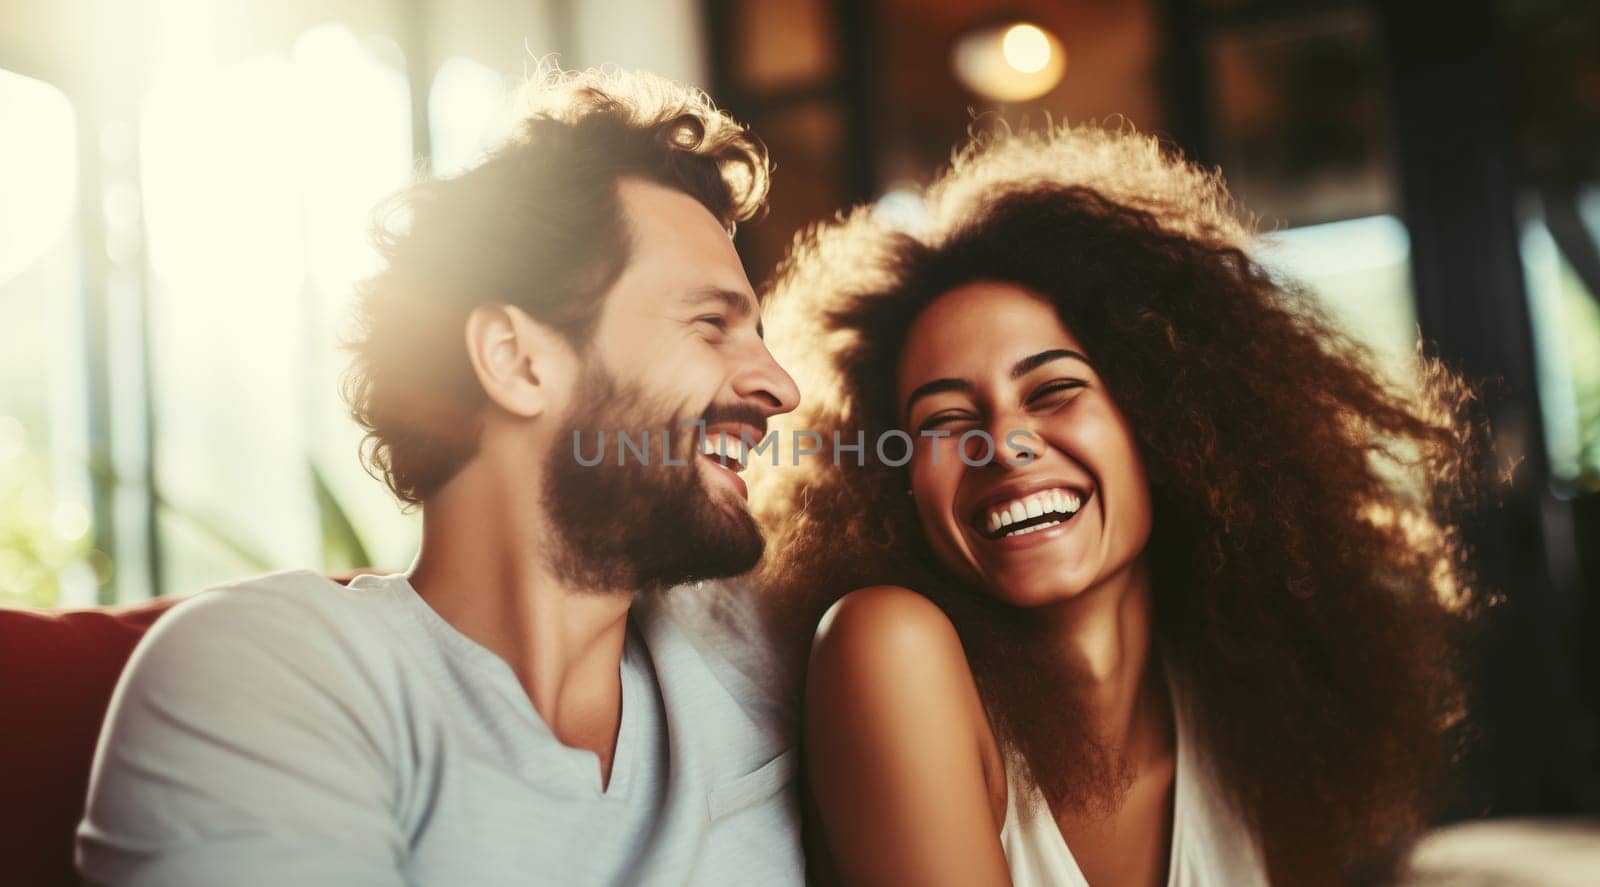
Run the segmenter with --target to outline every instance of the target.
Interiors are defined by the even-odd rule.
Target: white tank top
[[[1176,684],[1171,681],[1176,739],[1173,817],[1168,887],[1267,887],[1268,883],[1258,845],[1252,834],[1217,788],[1207,764],[1192,740]],[[1006,818],[1000,836],[1014,887],[1089,887],[1046,804],[1036,793],[1017,792],[1018,776],[1008,773]]]

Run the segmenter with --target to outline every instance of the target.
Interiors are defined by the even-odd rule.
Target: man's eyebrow
[[[1035,369],[1054,360],[1065,359],[1076,359],[1093,368],[1085,356],[1076,351],[1068,349],[1050,349],[1027,357],[1017,362],[1011,370],[1010,375],[1012,379],[1018,379]]]
[[[918,399],[940,393],[951,392],[971,392],[974,386],[971,382],[964,379],[950,378],[940,378],[923,384],[914,389],[907,398],[904,411],[909,415],[912,406]]]
[[[756,311],[755,299],[745,292],[717,287],[704,287],[690,291],[685,298],[686,304],[694,305],[709,302],[720,303],[738,318],[747,317]],[[764,328],[758,320],[757,327],[757,335],[764,338]]]

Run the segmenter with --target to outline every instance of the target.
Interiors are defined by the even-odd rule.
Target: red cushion
[[[161,598],[144,603],[108,608],[51,611],[0,609],[0,857],[5,883],[23,885],[74,885],[72,838],[83,811],[95,743],[117,679],[138,640],[157,618],[183,598]]]

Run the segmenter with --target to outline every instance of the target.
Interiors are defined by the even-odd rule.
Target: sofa
[[[76,885],[72,838],[83,810],[94,749],[116,682],[136,644],[148,629],[182,598],[160,598],[138,604],[75,610],[0,609],[0,859],[4,859],[4,883],[12,885]]]

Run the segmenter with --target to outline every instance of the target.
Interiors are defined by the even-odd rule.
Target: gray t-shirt
[[[114,694],[95,759],[85,820],[78,833],[77,866],[91,883],[187,887],[191,885],[379,885],[800,884],[804,875],[793,778],[795,751],[764,693],[704,642],[704,624],[677,611],[694,599],[675,590],[633,606],[621,670],[623,707],[610,785],[602,791],[597,756],[561,744],[551,733],[505,662],[449,625],[418,596],[403,576],[362,576],[344,588],[315,573],[291,571],[208,591],[168,613],[137,648]]]

